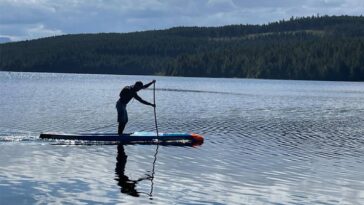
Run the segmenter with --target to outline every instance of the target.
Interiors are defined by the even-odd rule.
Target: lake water
[[[233,79],[98,75],[19,73],[0,72],[0,204],[114,204],[119,203],[138,204],[364,204],[364,83]],[[133,145],[79,144],[70,142],[38,140],[39,133],[48,131],[67,132],[117,132],[115,103],[122,86],[133,84],[137,80],[148,81],[157,79],[156,101],[159,130],[165,132],[194,132],[205,136],[204,144],[197,147],[158,146],[152,145]],[[145,106],[134,100],[128,105],[129,119],[126,132],[141,131],[154,131],[153,107]],[[151,89],[138,92],[140,96],[150,102],[154,98]]]

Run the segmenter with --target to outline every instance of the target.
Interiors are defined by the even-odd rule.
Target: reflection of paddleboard
[[[119,135],[115,133],[86,133],[70,134],[54,132],[49,132],[45,133],[42,133],[40,136],[41,139],[50,139],[71,140],[75,140],[98,141],[112,141],[124,143],[143,142],[153,142],[157,141],[161,142],[172,141],[189,141],[195,143],[202,144],[204,139],[201,135],[196,134],[192,133],[161,133],[157,136],[156,132],[137,132],[126,134]]]

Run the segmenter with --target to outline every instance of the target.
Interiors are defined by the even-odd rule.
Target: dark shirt
[[[121,91],[119,95],[120,97],[119,102],[126,105],[128,103],[129,103],[132,98],[137,98],[137,99],[141,98],[137,95],[137,93],[133,88],[133,86],[127,86],[125,87],[121,90]]]

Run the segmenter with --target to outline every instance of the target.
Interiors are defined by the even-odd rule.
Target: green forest
[[[364,81],[364,16],[313,16],[296,18],[260,25],[230,25],[218,27],[177,27],[164,30],[155,30],[139,32],[124,33],[77,34],[57,36],[25,41],[0,44],[0,70],[5,71],[80,73],[139,75],[159,75],[205,77],[226,77],[249,78],[348,81]]]

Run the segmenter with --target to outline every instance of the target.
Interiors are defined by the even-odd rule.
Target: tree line
[[[42,72],[89,73],[108,74],[127,74],[208,77],[230,77],[253,78],[319,80],[364,81],[364,16],[314,16],[289,19],[262,25],[232,25],[217,27],[177,27],[169,29],[127,33],[78,34],[58,36],[25,41],[0,44],[0,70],[9,71]]]

